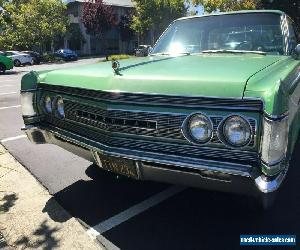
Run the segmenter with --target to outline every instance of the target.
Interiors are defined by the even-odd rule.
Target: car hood
[[[258,72],[281,60],[282,56],[249,54],[202,54],[196,55],[174,57],[158,56],[151,56],[144,58],[136,58],[125,60],[121,60],[119,74],[115,74],[111,66],[111,62],[99,63],[71,68],[52,71],[40,74],[39,81],[43,83],[88,89],[108,91],[161,94],[184,95],[193,95],[227,97],[241,98],[249,78]]]

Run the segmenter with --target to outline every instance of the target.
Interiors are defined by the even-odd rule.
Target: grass
[[[118,60],[127,59],[131,57],[132,56],[130,56],[126,54],[122,54],[118,55],[111,55],[107,57],[107,61]]]

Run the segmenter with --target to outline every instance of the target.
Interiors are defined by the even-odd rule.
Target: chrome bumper
[[[169,156],[151,153],[109,147],[100,143],[88,139],[73,133],[54,127],[46,128],[29,125],[23,129],[26,133],[30,141],[36,144],[43,144],[47,143],[57,145],[71,152],[88,160],[96,163],[95,154],[99,154],[135,160],[138,174],[138,179],[145,180],[150,180],[203,188],[227,192],[241,193],[256,196],[263,195],[277,190],[281,184],[286,174],[287,169],[271,179],[261,174],[252,166],[223,162],[203,160],[199,160],[196,162],[181,157],[180,160],[175,156]]]

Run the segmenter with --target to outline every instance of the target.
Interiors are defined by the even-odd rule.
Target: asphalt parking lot
[[[203,250],[210,249],[248,249],[239,245],[239,235],[244,234],[292,234],[300,237],[300,194],[299,189],[300,169],[300,143],[298,143],[287,178],[273,209],[267,212],[259,212],[254,209],[245,197],[159,183],[135,181],[101,171],[95,165],[72,154],[54,145],[34,145],[29,142],[21,130],[22,123],[19,95],[21,77],[30,70],[40,70],[67,67],[77,64],[95,63],[100,59],[89,59],[71,63],[34,66],[17,68],[0,76],[0,141],[49,191],[53,196],[71,215],[75,217],[87,227],[87,232],[91,237],[97,237],[101,240],[110,242],[110,249],[128,249],[132,250],[151,249],[199,249]],[[265,247],[262,249],[282,249],[279,247]]]

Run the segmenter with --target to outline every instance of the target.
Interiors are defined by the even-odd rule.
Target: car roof
[[[241,14],[258,13],[271,13],[279,15],[284,15],[286,14],[282,11],[278,10],[242,10],[240,11],[234,11],[226,12],[222,12],[207,14],[199,16],[195,16],[183,17],[175,20],[175,21],[180,20],[190,19],[197,18],[205,17],[209,16],[213,16],[230,15]]]

